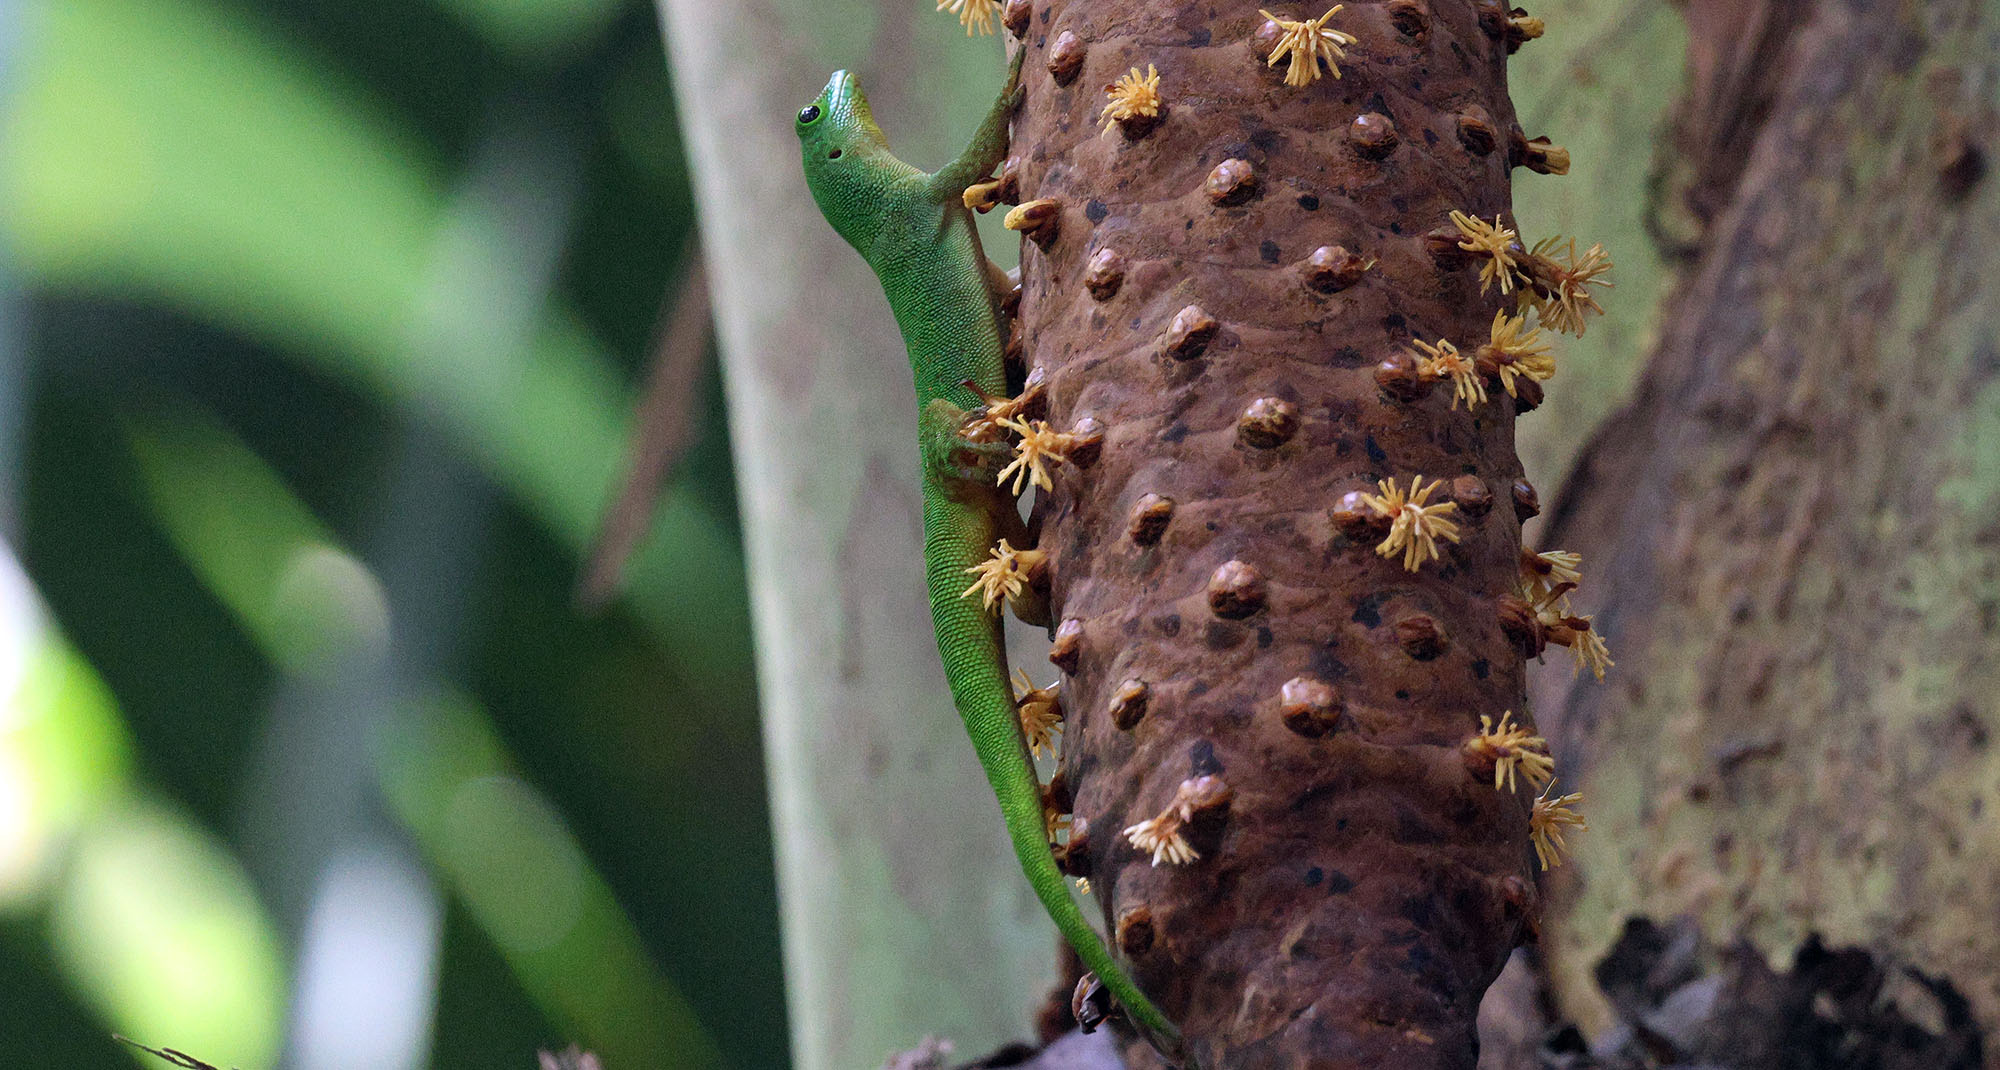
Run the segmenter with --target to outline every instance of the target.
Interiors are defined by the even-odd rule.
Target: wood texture
[[[1688,5],[1690,84],[1668,149],[1681,159],[1672,196],[1689,222],[1687,278],[1670,300],[1635,399],[1593,438],[1553,511],[1544,543],[1584,552],[1595,609],[1620,661],[1615,685],[1602,689],[1541,676],[1536,703],[1565,763],[1582,768],[1591,829],[1564,880],[1547,950],[1562,1007],[1591,1027],[1609,1019],[1589,973],[1629,916],[1694,916],[1714,947],[1742,939],[1780,964],[1813,933],[1946,978],[1988,1023],[2000,1021],[2000,840],[1987,813],[2000,782],[2000,645],[2000,306],[1993,300],[2000,198],[1987,171],[2000,75],[2000,5],[1989,2],[1744,3],[1698,0]]]
[[[1414,32],[1385,4],[1351,5],[1335,27],[1358,36],[1339,79],[1293,88],[1266,62],[1256,7],[1125,0],[1048,0],[1032,8],[1027,106],[1016,128],[1022,197],[1057,201],[1059,232],[1024,255],[1021,319],[1030,364],[1048,373],[1051,420],[1060,428],[1094,420],[1106,433],[1100,457],[1064,472],[1037,511],[1052,562],[1052,603],[1079,645],[1067,682],[1066,778],[1091,836],[1080,856],[1118,941],[1206,1066],[1471,1067],[1478,999],[1527,927],[1532,904],[1526,796],[1504,793],[1468,769],[1459,749],[1486,715],[1521,709],[1524,664],[1500,628],[1496,600],[1513,589],[1518,571],[1513,402],[1500,390],[1476,413],[1450,405],[1448,386],[1407,402],[1383,390],[1376,368],[1418,339],[1482,343],[1502,296],[1480,291],[1476,264],[1435,258],[1424,237],[1458,209],[1488,217],[1509,212],[1511,107],[1505,94],[1506,47],[1472,2],[1428,2]],[[1345,493],[1415,476],[1467,480],[1501,505],[1463,513],[1464,539],[1414,574],[1335,529],[1330,512]],[[1186,781],[1218,777],[1232,797],[1190,827],[1196,862],[1155,866],[1118,831],[1164,810]],[[1143,137],[1097,125],[1108,82],[1156,65],[1167,112]],[[1482,154],[1461,143],[1458,120],[1476,107],[1499,134],[1499,148]],[[1150,545],[1129,535],[1153,495],[1173,501],[1172,517]],[[1054,49],[1082,48],[1081,71],[1064,84],[1047,67]],[[1341,283],[1342,250],[1374,264]],[[1203,347],[1182,339],[1206,317],[1218,325]],[[1286,719],[1295,697],[1325,714]]]

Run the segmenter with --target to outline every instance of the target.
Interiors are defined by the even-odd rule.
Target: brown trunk
[[[1058,223],[1026,248],[1020,319],[1031,366],[1047,373],[1050,422],[1064,430],[1094,421],[1105,433],[1099,455],[1062,471],[1036,510],[1052,566],[1058,661],[1068,673],[1065,775],[1088,839],[1071,864],[1088,873],[1119,945],[1206,1067],[1472,1067],[1479,996],[1532,925],[1529,787],[1505,793],[1461,749],[1487,716],[1523,711],[1524,659],[1501,625],[1501,601],[1518,586],[1520,467],[1512,446],[1516,402],[1493,381],[1485,406],[1454,408],[1450,383],[1422,391],[1405,354],[1415,341],[1454,340],[1469,356],[1509,298],[1480,290],[1480,260],[1459,254],[1449,213],[1510,217],[1510,169],[1528,149],[1505,92],[1509,23],[1499,5],[1446,0],[1351,4],[1330,25],[1357,37],[1335,78],[1288,86],[1256,4],[1181,0],[1041,0],[1028,17],[1028,103],[1015,128],[1021,197],[1055,201]],[[1455,501],[1462,539],[1414,572],[1372,551],[1380,538],[1342,497],[1415,476],[1443,481],[1435,499]],[[1156,123],[1098,126],[1108,82],[1157,66],[1166,112]],[[1120,831],[1171,808],[1186,800],[1193,862],[1156,865]],[[1279,4],[1274,13],[1293,20],[1321,13]]]
[[[1698,1],[1689,4],[1691,81],[1675,137],[1687,206],[1701,229],[1634,402],[1595,436],[1551,517],[1543,543],[1580,551],[1602,581],[1589,599],[1620,657],[1616,685],[1601,689],[1552,675],[1537,680],[1537,706],[1566,765],[1582,767],[1592,829],[1560,887],[1547,953],[1562,1008],[1599,1032],[1615,1020],[1591,973],[1631,917],[1692,917],[1712,948],[1743,941],[1784,967],[1812,936],[1870,950],[1891,978],[1914,966],[1954,987],[1991,1028],[2000,1011],[2000,839],[1986,810],[2000,801],[2000,750],[1989,743],[2000,719],[2000,333],[2000,200],[1986,171],[2000,68],[2000,6],[1988,0]]]

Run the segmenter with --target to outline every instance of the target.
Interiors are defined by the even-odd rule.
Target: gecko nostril
[[[828,159],[839,159],[843,154],[843,150],[837,148],[830,151],[828,155]]]

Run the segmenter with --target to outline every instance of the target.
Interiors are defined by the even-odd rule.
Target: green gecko
[[[1010,685],[1000,620],[964,591],[967,575],[988,559],[999,537],[1026,546],[1025,529],[1013,497],[996,484],[996,471],[1013,453],[992,425],[1006,390],[1001,316],[993,269],[983,252],[963,191],[991,174],[1006,154],[1009,118],[1021,99],[1019,83],[1023,51],[1016,54],[1007,85],[962,155],[935,173],[925,173],[894,157],[853,74],[836,71],[821,94],[796,116],[807,182],[825,219],[862,255],[878,277],[899,325],[915,378],[922,457],[926,571],[935,632],[954,700],[1001,808],[1019,862],[1041,902],[1070,944],[1144,1033],[1170,1057],[1179,1057],[1179,1031],[1145,996],[1083,916],[1050,852],[1040,791]]]

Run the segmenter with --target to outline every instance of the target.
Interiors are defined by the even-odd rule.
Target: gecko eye
[[[797,122],[802,126],[812,124],[821,117],[821,109],[816,105],[808,105],[798,113]]]

